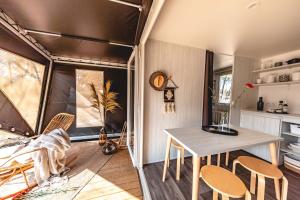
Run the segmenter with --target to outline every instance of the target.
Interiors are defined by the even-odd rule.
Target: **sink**
[[[217,126],[211,125],[209,126],[203,126],[202,128],[204,131],[216,134],[218,134],[232,136],[236,136],[238,135],[238,131],[235,130],[227,127]]]

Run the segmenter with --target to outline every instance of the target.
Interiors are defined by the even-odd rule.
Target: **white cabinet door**
[[[265,118],[264,129],[264,133],[276,136],[280,136],[280,129],[281,121],[280,119],[272,118]],[[269,145],[264,145],[263,151],[265,155],[264,156],[267,161],[271,162],[271,158],[269,150]]]
[[[240,125],[242,127],[250,129],[268,134],[276,136],[280,136],[280,126],[281,120],[278,118],[274,118],[266,116],[256,115],[255,113],[249,112],[241,112]],[[269,150],[269,146],[267,145],[258,145],[260,146],[256,146],[245,149],[248,152],[268,161],[271,161]]]

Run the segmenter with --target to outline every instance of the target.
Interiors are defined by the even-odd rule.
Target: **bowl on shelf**
[[[285,156],[284,154],[284,162],[285,162],[289,163],[298,167],[300,167],[300,156],[298,156],[290,154],[286,154]]]
[[[300,143],[290,143],[288,147],[290,149],[294,152],[295,152],[300,154]]]
[[[291,133],[296,134],[300,136],[300,125],[296,124],[290,124],[290,129]]]
[[[295,58],[288,60],[287,63],[290,64],[300,63],[300,58]]]
[[[279,67],[283,65],[283,62],[279,61],[281,62],[275,62],[274,67]]]

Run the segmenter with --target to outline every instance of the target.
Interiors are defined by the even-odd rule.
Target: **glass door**
[[[136,141],[134,128],[135,126],[134,121],[134,116],[135,108],[134,110],[135,94],[135,66],[136,62],[135,61],[136,56],[135,54],[135,50],[134,50],[128,62],[127,69],[127,143],[128,149],[134,164],[135,166],[135,150],[136,152],[135,145]]]

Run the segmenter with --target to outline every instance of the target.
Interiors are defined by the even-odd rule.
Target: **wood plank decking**
[[[182,200],[186,200],[191,199],[192,177],[192,164],[191,157],[185,159],[185,163],[181,168],[181,177],[180,181],[176,181],[176,160],[172,160],[170,163],[170,167],[167,171],[166,181],[164,183],[161,181],[162,177],[163,166],[163,162],[154,163],[150,164],[144,166],[144,170],[147,181],[152,198],[152,200],[171,200],[175,199]],[[292,200],[299,199],[300,193],[299,187],[300,183],[300,175],[287,169],[283,166],[280,167],[289,182],[288,189],[288,200]],[[212,190],[202,181],[200,181],[200,189],[199,200],[212,200]],[[276,200],[274,186],[274,182],[270,179],[266,179],[266,191],[265,200]],[[232,170],[232,161],[236,158],[241,155],[251,155],[244,151],[235,151],[230,153],[230,158],[229,167],[224,166],[225,160],[225,156],[223,153],[221,160],[221,166],[227,169]],[[246,185],[249,189],[250,179],[250,172],[239,165],[237,167],[237,174],[242,180]],[[213,156],[212,162],[215,166],[216,162],[216,156]],[[206,164],[206,161],[203,161],[201,165],[202,166]],[[255,195],[252,195],[252,199],[256,199]]]
[[[78,200],[111,199],[116,199],[120,200],[127,199],[135,200],[139,199],[143,199],[142,195],[142,191],[137,170],[133,167],[130,156],[127,150],[122,150],[117,153],[112,156],[112,157],[101,169],[89,182],[78,194],[74,199]]]

